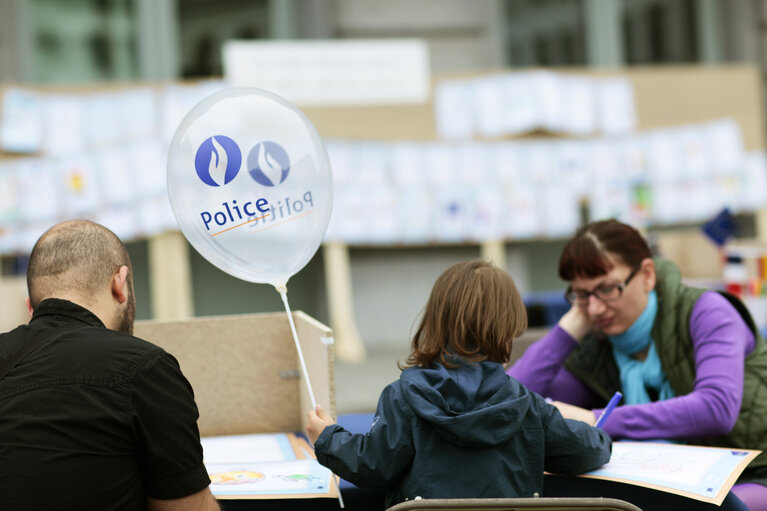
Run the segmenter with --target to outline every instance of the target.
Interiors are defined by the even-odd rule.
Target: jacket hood
[[[411,367],[404,370],[399,380],[407,400],[417,416],[432,424],[437,433],[451,443],[465,447],[489,447],[507,442],[518,430],[529,408],[529,391],[507,375],[500,363],[487,361],[472,363],[457,359],[457,367],[449,369],[437,363],[430,368]]]

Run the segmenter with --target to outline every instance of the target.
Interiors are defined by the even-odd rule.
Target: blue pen
[[[606,407],[596,422],[595,427],[599,427],[601,428],[608,418],[611,413],[618,403],[622,397],[621,392],[617,391],[610,400]]]

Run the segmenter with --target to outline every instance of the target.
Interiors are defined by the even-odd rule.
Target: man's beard
[[[128,295],[125,307],[121,310],[116,312],[114,323],[116,326],[115,330],[131,335],[133,334],[133,330],[135,317],[135,297],[133,289],[132,279],[128,279]]]

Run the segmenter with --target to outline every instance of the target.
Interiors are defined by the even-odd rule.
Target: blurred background
[[[490,258],[510,272],[527,302],[531,328],[528,341],[552,324],[566,310],[556,264],[564,242],[582,222],[614,216],[641,228],[659,254],[678,262],[687,281],[732,289],[743,296],[761,327],[766,326],[767,174],[764,152],[764,88],[767,0],[3,0],[0,4],[0,292],[4,305],[0,320],[3,330],[25,321],[23,277],[31,244],[47,227],[64,218],[88,217],[107,225],[125,240],[133,258],[138,319],[160,319],[284,310],[278,294],[269,286],[242,282],[216,269],[189,246],[177,230],[164,189],[168,143],[182,116],[204,96],[232,85],[261,86],[294,102],[307,114],[326,143],[334,174],[336,204],[325,242],[310,263],[289,282],[290,304],[335,329],[337,410],[341,413],[371,411],[382,386],[397,377],[396,361],[407,356],[411,333],[436,277],[451,263],[474,257]]]

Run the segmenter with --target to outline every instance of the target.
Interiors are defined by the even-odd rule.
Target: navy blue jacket
[[[319,462],[347,480],[362,488],[386,488],[386,507],[417,496],[425,498],[474,498],[531,497],[542,492],[544,471],[563,474],[575,474],[595,469],[609,461],[612,443],[606,432],[578,421],[564,419],[556,408],[506,374],[502,365],[494,362],[468,363],[458,359],[458,367],[449,369],[437,363],[430,369],[415,367],[403,370],[399,380],[387,386],[381,394],[372,428],[365,434],[353,434],[336,425],[326,427],[317,439],[315,450]]]

